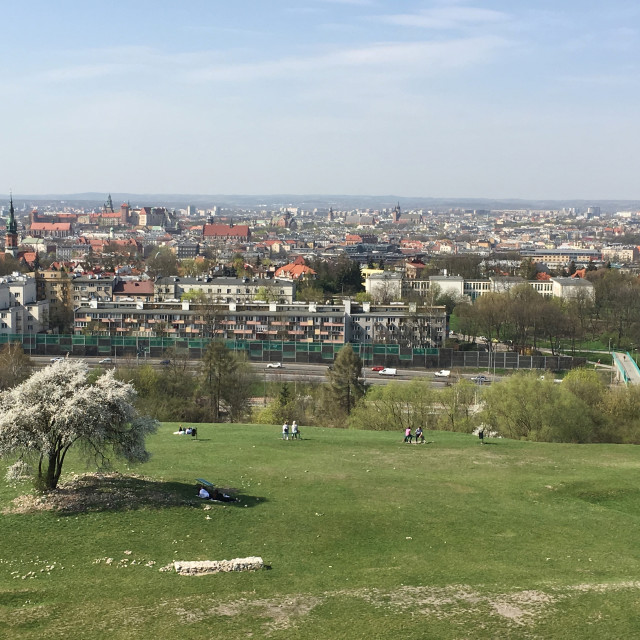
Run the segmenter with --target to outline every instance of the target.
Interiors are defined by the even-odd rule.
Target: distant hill
[[[467,198],[441,198],[386,195],[292,194],[248,195],[234,194],[168,194],[152,193],[144,194],[111,192],[112,199],[116,209],[123,202],[129,202],[133,206],[151,205],[175,208],[183,208],[190,204],[207,208],[215,206],[239,209],[245,208],[252,209],[261,208],[272,209],[284,206],[293,206],[308,209],[333,207],[339,209],[369,208],[374,209],[390,208],[399,203],[403,209],[457,208],[472,209],[557,209],[574,207],[584,209],[589,206],[599,206],[606,212],[640,208],[640,200],[585,200],[581,199],[545,200]],[[74,203],[80,206],[99,207],[106,201],[108,193],[87,192],[71,194],[14,194],[14,201],[18,207],[35,203],[50,204],[57,203]],[[0,199],[8,201],[9,195],[0,195]]]

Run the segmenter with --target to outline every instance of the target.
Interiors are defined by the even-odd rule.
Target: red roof
[[[30,230],[53,231],[71,231],[71,223],[53,223],[39,222],[35,222],[30,225]]]
[[[214,224],[205,224],[203,230],[203,235],[206,237],[239,237],[250,238],[250,230],[248,225],[236,225]]]
[[[277,277],[285,277],[294,279],[298,279],[303,276],[308,275],[316,275],[315,271],[309,267],[303,264],[290,263],[276,270],[275,275]]]
[[[118,282],[113,291],[114,294],[131,296],[138,295],[153,295],[154,291],[154,283],[149,279],[148,281],[126,281]]]

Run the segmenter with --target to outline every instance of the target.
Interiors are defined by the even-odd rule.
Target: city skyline
[[[92,6],[72,0],[51,5],[39,0],[7,9],[7,25],[0,47],[4,65],[1,113],[5,122],[1,167],[6,185],[21,194],[96,192],[397,195],[405,197],[531,199],[637,199],[639,125],[634,110],[638,92],[638,30],[640,7],[618,0],[609,3],[537,2],[534,9],[501,2],[322,0],[227,3],[195,1],[186,8],[167,2],[121,2]]]

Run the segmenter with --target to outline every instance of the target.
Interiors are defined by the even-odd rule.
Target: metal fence
[[[27,354],[46,356],[107,357],[156,358],[165,357],[175,351],[187,355],[191,359],[201,359],[212,339],[194,338],[151,337],[38,334],[24,334],[16,335],[0,334],[0,345],[8,343],[20,343]],[[462,368],[466,367],[486,369],[544,369],[557,370],[568,369],[585,364],[585,359],[566,356],[524,356],[511,352],[454,351],[450,349],[414,348],[391,344],[367,344],[353,343],[352,347],[361,358],[366,366],[383,366],[397,368]],[[242,354],[251,361],[272,361],[326,364],[332,362],[343,345],[339,343],[314,342],[229,340],[224,342],[229,349]]]

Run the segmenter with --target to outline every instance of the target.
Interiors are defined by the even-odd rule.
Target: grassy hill
[[[303,441],[282,442],[278,428],[247,425],[199,425],[199,439],[172,435],[177,425],[165,424],[149,442],[153,461],[135,471],[146,479],[103,482],[98,497],[90,486],[83,489],[81,511],[70,495],[64,511],[16,509],[13,498],[28,491],[24,486],[0,488],[0,507],[7,509],[0,520],[0,636],[9,638],[225,638],[366,639],[377,638],[630,638],[640,636],[640,448],[629,446],[555,445],[496,440],[482,446],[472,435],[427,432],[428,445],[405,445],[400,434],[303,428]],[[158,569],[176,560],[217,560],[261,555],[271,570],[187,578]],[[207,503],[194,499],[196,476],[236,490],[241,502],[227,505]],[[82,473],[86,470],[73,458],[65,471]]]

